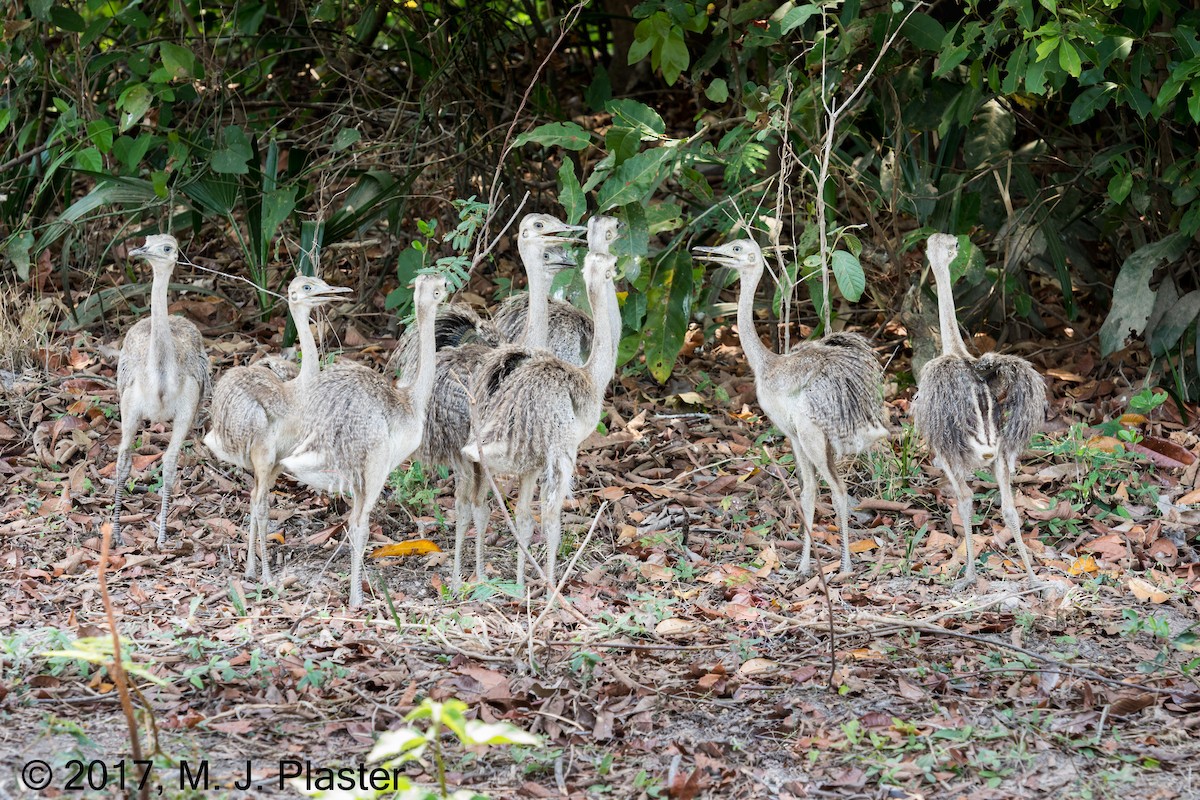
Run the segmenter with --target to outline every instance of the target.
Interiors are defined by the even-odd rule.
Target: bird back
[[[1044,379],[1027,361],[1017,356],[989,353],[980,357],[973,365],[975,372],[987,385],[993,397],[996,421],[999,432],[1001,454],[1012,462],[1020,455],[1045,419],[1047,408],[1046,392]]]
[[[289,394],[284,388],[284,381],[273,371],[260,362],[256,365],[232,368],[224,373],[213,391],[210,416],[211,422],[210,432],[205,438],[205,444],[222,460],[247,469],[251,468],[250,450],[253,445],[264,442],[273,424],[282,422],[290,410]]]
[[[208,395],[212,387],[210,367],[201,333],[192,321],[177,315],[168,316],[170,333],[173,344],[176,375],[181,379],[191,378],[199,385],[202,398]],[[147,317],[134,324],[126,334],[118,360],[117,379],[119,395],[139,377],[155,367],[149,363],[152,326],[152,319]]]
[[[501,333],[495,323],[484,319],[465,303],[455,303],[439,307],[436,318],[434,331],[435,349],[439,351],[468,344],[480,344],[492,347],[498,346],[502,339]],[[419,348],[419,340],[416,325],[410,325],[401,336],[387,364],[388,375],[402,376],[416,370]]]
[[[569,303],[553,299],[549,303],[547,349],[559,358],[578,367],[585,363],[593,337],[593,321],[585,312]],[[495,315],[495,323],[505,341],[517,344],[523,343],[530,296],[526,292],[507,297]]]
[[[788,381],[804,415],[819,425],[838,456],[862,452],[887,433],[882,393],[883,371],[873,350],[865,337],[851,333],[835,333],[816,341],[800,343],[778,362],[773,372],[781,373],[779,379]]]
[[[965,472],[975,468],[985,461],[983,454],[989,453],[994,456],[999,446],[999,434],[994,399],[987,383],[975,368],[975,361],[945,354],[925,363],[918,380],[918,391],[911,408],[914,423],[935,454],[953,471]]]

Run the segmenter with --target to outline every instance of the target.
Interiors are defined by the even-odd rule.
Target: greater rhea
[[[299,426],[291,420],[318,373],[320,356],[308,321],[313,308],[338,298],[338,294],[350,291],[349,287],[335,287],[316,277],[298,275],[290,282],[287,293],[288,307],[298,333],[301,366],[297,375],[290,363],[267,359],[250,366],[235,367],[224,373],[214,388],[210,412],[211,427],[203,442],[218,459],[253,472],[245,576],[256,577],[256,552],[262,555],[262,581],[269,582],[271,577],[266,545],[270,492],[280,472],[280,460],[291,452],[300,434]]]
[[[306,431],[292,453],[281,460],[283,470],[305,484],[322,492],[351,494],[352,500],[347,529],[351,560],[349,601],[352,608],[363,604],[362,579],[364,552],[369,534],[369,516],[391,471],[414,452],[421,442],[436,371],[434,330],[438,305],[446,295],[445,281],[440,276],[422,275],[417,277],[414,292],[419,345],[416,370],[395,383],[369,368],[351,363],[337,363],[320,372],[307,390],[295,419]]]
[[[469,460],[485,464],[490,472],[518,476],[519,490],[515,519],[518,542],[516,577],[517,585],[524,587],[526,555],[533,535],[532,496],[540,477],[542,484],[540,509],[547,550],[545,572],[549,591],[553,589],[557,552],[561,539],[561,509],[571,485],[579,445],[595,430],[600,418],[605,391],[615,371],[616,351],[612,344],[612,326],[597,325],[587,361],[581,368],[547,352],[512,350],[493,359],[476,380],[484,401],[477,440],[462,449]],[[583,275],[590,303],[598,319],[607,319],[616,257],[590,251],[585,258]]]
[[[483,548],[489,512],[486,499],[488,489],[481,467],[463,457],[462,449],[472,441],[471,405],[480,400],[474,388],[476,373],[494,352],[500,340],[491,336],[495,328],[462,304],[454,304],[439,312],[436,328],[437,370],[432,398],[418,460],[427,465],[443,465],[453,470],[455,489],[455,544],[451,582],[456,589],[462,581],[462,553],[468,528],[472,523],[476,531],[475,572],[478,579],[483,579]],[[546,309],[551,281],[557,271],[576,264],[568,251],[561,246],[562,236],[581,230],[542,213],[524,216],[518,230],[518,249],[527,272],[532,313],[525,316],[522,340],[530,347],[545,347],[547,334]],[[402,374],[413,370],[415,336],[406,331],[389,361],[388,370]]]
[[[975,583],[976,575],[975,555],[972,535],[973,493],[968,481],[976,468],[992,467],[999,489],[1003,517],[1016,543],[1026,571],[1032,581],[1037,582],[1023,537],[1012,491],[1012,476],[1018,459],[1045,417],[1046,405],[1045,384],[1040,374],[1025,360],[1016,356],[991,353],[975,358],[967,350],[957,323],[950,268],[959,250],[957,237],[937,232],[927,240],[927,255],[937,288],[942,355],[925,364],[918,378],[918,393],[912,405],[913,420],[951,484],[966,539],[966,571],[959,588]]]
[[[196,326],[184,317],[168,315],[168,290],[171,276],[179,257],[178,241],[168,233],[147,236],[144,245],[128,251],[131,257],[143,259],[150,264],[153,274],[149,318],[138,321],[126,334],[118,360],[117,381],[121,418],[121,438],[116,465],[112,525],[114,541],[120,542],[120,519],[124,489],[130,473],[134,440],[142,421],[171,423],[171,437],[162,462],[161,508],[159,512],[157,546],[162,547],[166,541],[166,521],[181,447],[193,424],[199,404],[210,388],[210,368],[202,337]]]
[[[788,354],[775,354],[762,343],[755,329],[754,299],[765,265],[761,250],[752,239],[739,239],[718,247],[694,247],[697,256],[735,269],[740,278],[737,318],[742,347],[754,376],[758,400],[768,417],[790,441],[801,482],[800,501],[804,524],[804,542],[800,570],[809,573],[811,555],[811,530],[814,516],[818,473],[830,487],[841,538],[841,572],[851,571],[848,518],[849,510],[848,492],[835,462],[839,457],[861,453],[887,434],[882,397],[883,371],[866,338],[852,333],[831,333],[815,341],[800,342]]]
[[[535,285],[535,264],[528,254],[529,244],[550,231],[561,233],[583,231],[584,227],[567,225],[553,216],[542,214],[532,214],[524,217],[518,236],[518,247],[528,277],[529,287],[527,292],[514,294],[505,299],[495,314],[495,323],[506,342],[530,348],[546,348],[560,358],[577,365],[582,364],[592,338],[592,322],[586,313],[567,302],[549,299],[550,284]]]

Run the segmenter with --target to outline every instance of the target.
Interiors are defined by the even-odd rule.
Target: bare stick
[[[132,756],[135,764],[143,760],[137,722],[129,689],[128,680],[123,666],[121,643],[115,615],[107,585],[107,569],[112,537],[112,522],[106,522],[102,524],[102,540],[98,576],[99,590],[112,636],[113,648],[113,661],[110,671],[117,689],[129,732]],[[144,800],[149,799],[149,781],[142,781],[139,791],[140,797]]]

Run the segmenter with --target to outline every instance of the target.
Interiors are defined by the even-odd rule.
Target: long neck
[[[612,280],[605,280],[600,286],[588,286],[589,301],[593,312],[593,340],[589,355],[584,367],[593,381],[594,386],[601,399],[615,372],[617,356],[617,346],[611,322],[611,308],[616,304],[615,291]],[[610,324],[603,324],[606,320]]]
[[[436,345],[435,336],[436,308],[417,308],[418,359],[416,372],[401,383],[397,383],[397,388],[408,392],[414,408],[422,416],[432,394],[436,372]]]
[[[298,337],[301,362],[299,375],[296,379],[300,387],[311,386],[319,372],[319,354],[314,337],[309,324],[310,310],[305,304],[291,307],[291,314],[296,327]]]
[[[547,346],[548,338],[548,324],[549,287],[544,268],[540,258],[541,248],[536,242],[521,238],[518,249],[527,274],[528,288],[528,303],[523,343],[526,348],[543,348]]]
[[[620,343],[620,338],[623,326],[615,282],[607,281],[605,288],[605,292],[607,304],[607,317],[610,329],[611,347],[614,357],[614,370]],[[593,307],[594,320],[600,318],[598,311]]]
[[[937,290],[940,330],[943,354],[966,358],[971,357],[962,338],[956,317],[954,297],[949,269],[949,265],[935,258],[931,263]]]
[[[758,374],[772,353],[762,342],[756,331],[754,316],[754,298],[762,272],[761,270],[754,274],[743,278],[740,285],[737,316],[739,333],[743,351],[753,372]]]
[[[168,288],[171,275],[170,271],[155,269],[151,291],[151,359],[152,363],[173,357],[174,351],[174,342],[170,332],[168,309]]]

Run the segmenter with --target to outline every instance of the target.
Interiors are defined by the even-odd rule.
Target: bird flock
[[[163,459],[157,546],[167,544],[167,518],[179,453],[204,398],[211,392],[210,428],[202,441],[214,457],[252,473],[244,575],[271,582],[267,536],[271,490],[282,473],[317,491],[349,495],[350,607],[363,603],[363,562],[372,511],[392,470],[409,458],[450,469],[454,477],[455,542],[450,585],[461,587],[466,533],[475,530],[474,577],[483,580],[490,476],[515,478],[516,583],[524,588],[535,526],[534,495],[538,492],[546,555],[539,582],[552,591],[561,539],[563,505],[570,492],[579,446],[597,427],[616,366],[621,326],[613,247],[623,230],[617,219],[599,214],[580,227],[537,212],[521,219],[516,245],[527,275],[528,293],[511,295],[490,320],[462,302],[447,302],[444,278],[424,273],[414,280],[415,323],[404,332],[383,373],[343,359],[324,368],[309,323],[311,311],[350,290],[300,275],[288,285],[287,302],[298,332],[301,367],[277,356],[227,370],[213,389],[202,335],[190,321],[167,313],[169,280],[180,257],[178,242],[168,234],[152,235],[129,255],[147,261],[153,270],[150,316],[127,331],[117,369],[121,422],[112,511],[113,537],[120,541],[119,522],[135,436],[142,421],[171,423],[171,439]],[[861,453],[889,435],[883,399],[884,371],[866,337],[834,331],[782,354],[770,351],[755,331],[754,298],[766,264],[761,249],[750,237],[694,249],[695,257],[732,268],[741,279],[736,320],[761,407],[790,443],[796,464],[804,543],[799,570],[812,571],[811,537],[819,478],[830,487],[841,544],[841,572],[851,572],[849,497],[837,459]],[[959,250],[956,236],[933,233],[926,246],[937,292],[943,353],[922,368],[911,410],[915,425],[950,483],[966,540],[965,587],[976,581],[971,477],[977,468],[991,467],[1000,488],[1002,514],[1030,580],[1036,581],[1010,484],[1017,460],[1046,415],[1044,380],[1028,362],[1011,355],[971,356],[964,343],[955,314],[950,267]],[[555,272],[576,265],[570,243],[586,243],[582,272],[590,314],[549,296]]]

